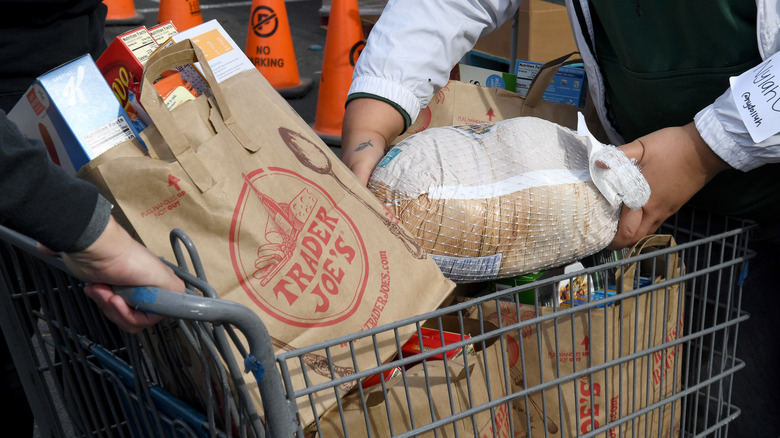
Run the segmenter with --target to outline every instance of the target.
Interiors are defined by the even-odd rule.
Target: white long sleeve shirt
[[[373,29],[355,67],[350,94],[361,93],[372,94],[396,103],[407,113],[413,122],[435,93],[448,82],[450,70],[475,44],[479,37],[495,30],[513,16],[522,0],[390,0]],[[694,119],[697,129],[712,150],[733,167],[745,171],[773,162],[780,162],[780,135],[775,135],[758,144],[754,143],[740,117],[729,90],[724,90],[724,94],[698,113]],[[585,35],[593,36],[588,0],[566,0],[573,33],[587,72],[590,95],[593,99],[601,121],[613,144],[623,144],[624,140],[610,123],[606,115],[604,82],[594,56],[586,42]],[[780,50],[780,5],[777,0],[757,0],[757,43],[760,54],[765,59]],[[586,28],[582,28],[574,13],[574,2],[578,3],[583,12]]]

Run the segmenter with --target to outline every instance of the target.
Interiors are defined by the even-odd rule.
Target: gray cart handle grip
[[[249,357],[244,361],[248,371],[252,371],[256,377],[266,416],[265,420],[271,437],[286,437],[293,436],[297,428],[292,409],[285,395],[281,376],[275,362],[275,357],[269,333],[260,318],[247,307],[230,301],[180,293],[153,287],[116,287],[112,289],[119,295],[133,308],[147,312],[179,319],[194,321],[202,321],[218,324],[231,324],[240,330],[246,337],[250,352]]]

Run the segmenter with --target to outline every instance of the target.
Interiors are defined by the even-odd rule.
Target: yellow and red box
[[[167,21],[147,29],[156,42],[158,46],[164,43],[174,35],[178,34],[178,31],[172,21]]]
[[[168,39],[177,33],[174,25],[170,22],[166,22],[149,29],[142,26],[119,35],[114,39],[106,50],[97,60],[96,64],[119,101],[139,131],[152,123],[137,100],[144,69],[146,62],[151,54],[158,48],[160,42]]]

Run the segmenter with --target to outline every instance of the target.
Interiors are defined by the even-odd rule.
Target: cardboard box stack
[[[517,59],[523,59],[538,62],[545,62],[558,57],[577,50],[570,24],[568,14],[565,6],[548,0],[524,0],[519,7],[518,14]],[[474,47],[475,51],[505,59],[511,59],[512,20],[509,20],[497,30],[480,38]]]
[[[460,64],[452,72],[451,79],[457,80],[476,85],[494,88],[500,88],[517,93],[524,97],[527,95],[530,84],[543,64],[541,63],[517,59],[513,74],[476,66]],[[542,97],[547,101],[580,107],[584,106],[587,95],[587,79],[583,67],[561,66],[552,80]]]

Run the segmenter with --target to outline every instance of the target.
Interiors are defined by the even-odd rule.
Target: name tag
[[[740,115],[748,130],[754,142],[759,143],[780,132],[780,53],[776,53],[757,66],[736,77],[729,78],[733,97]]]

